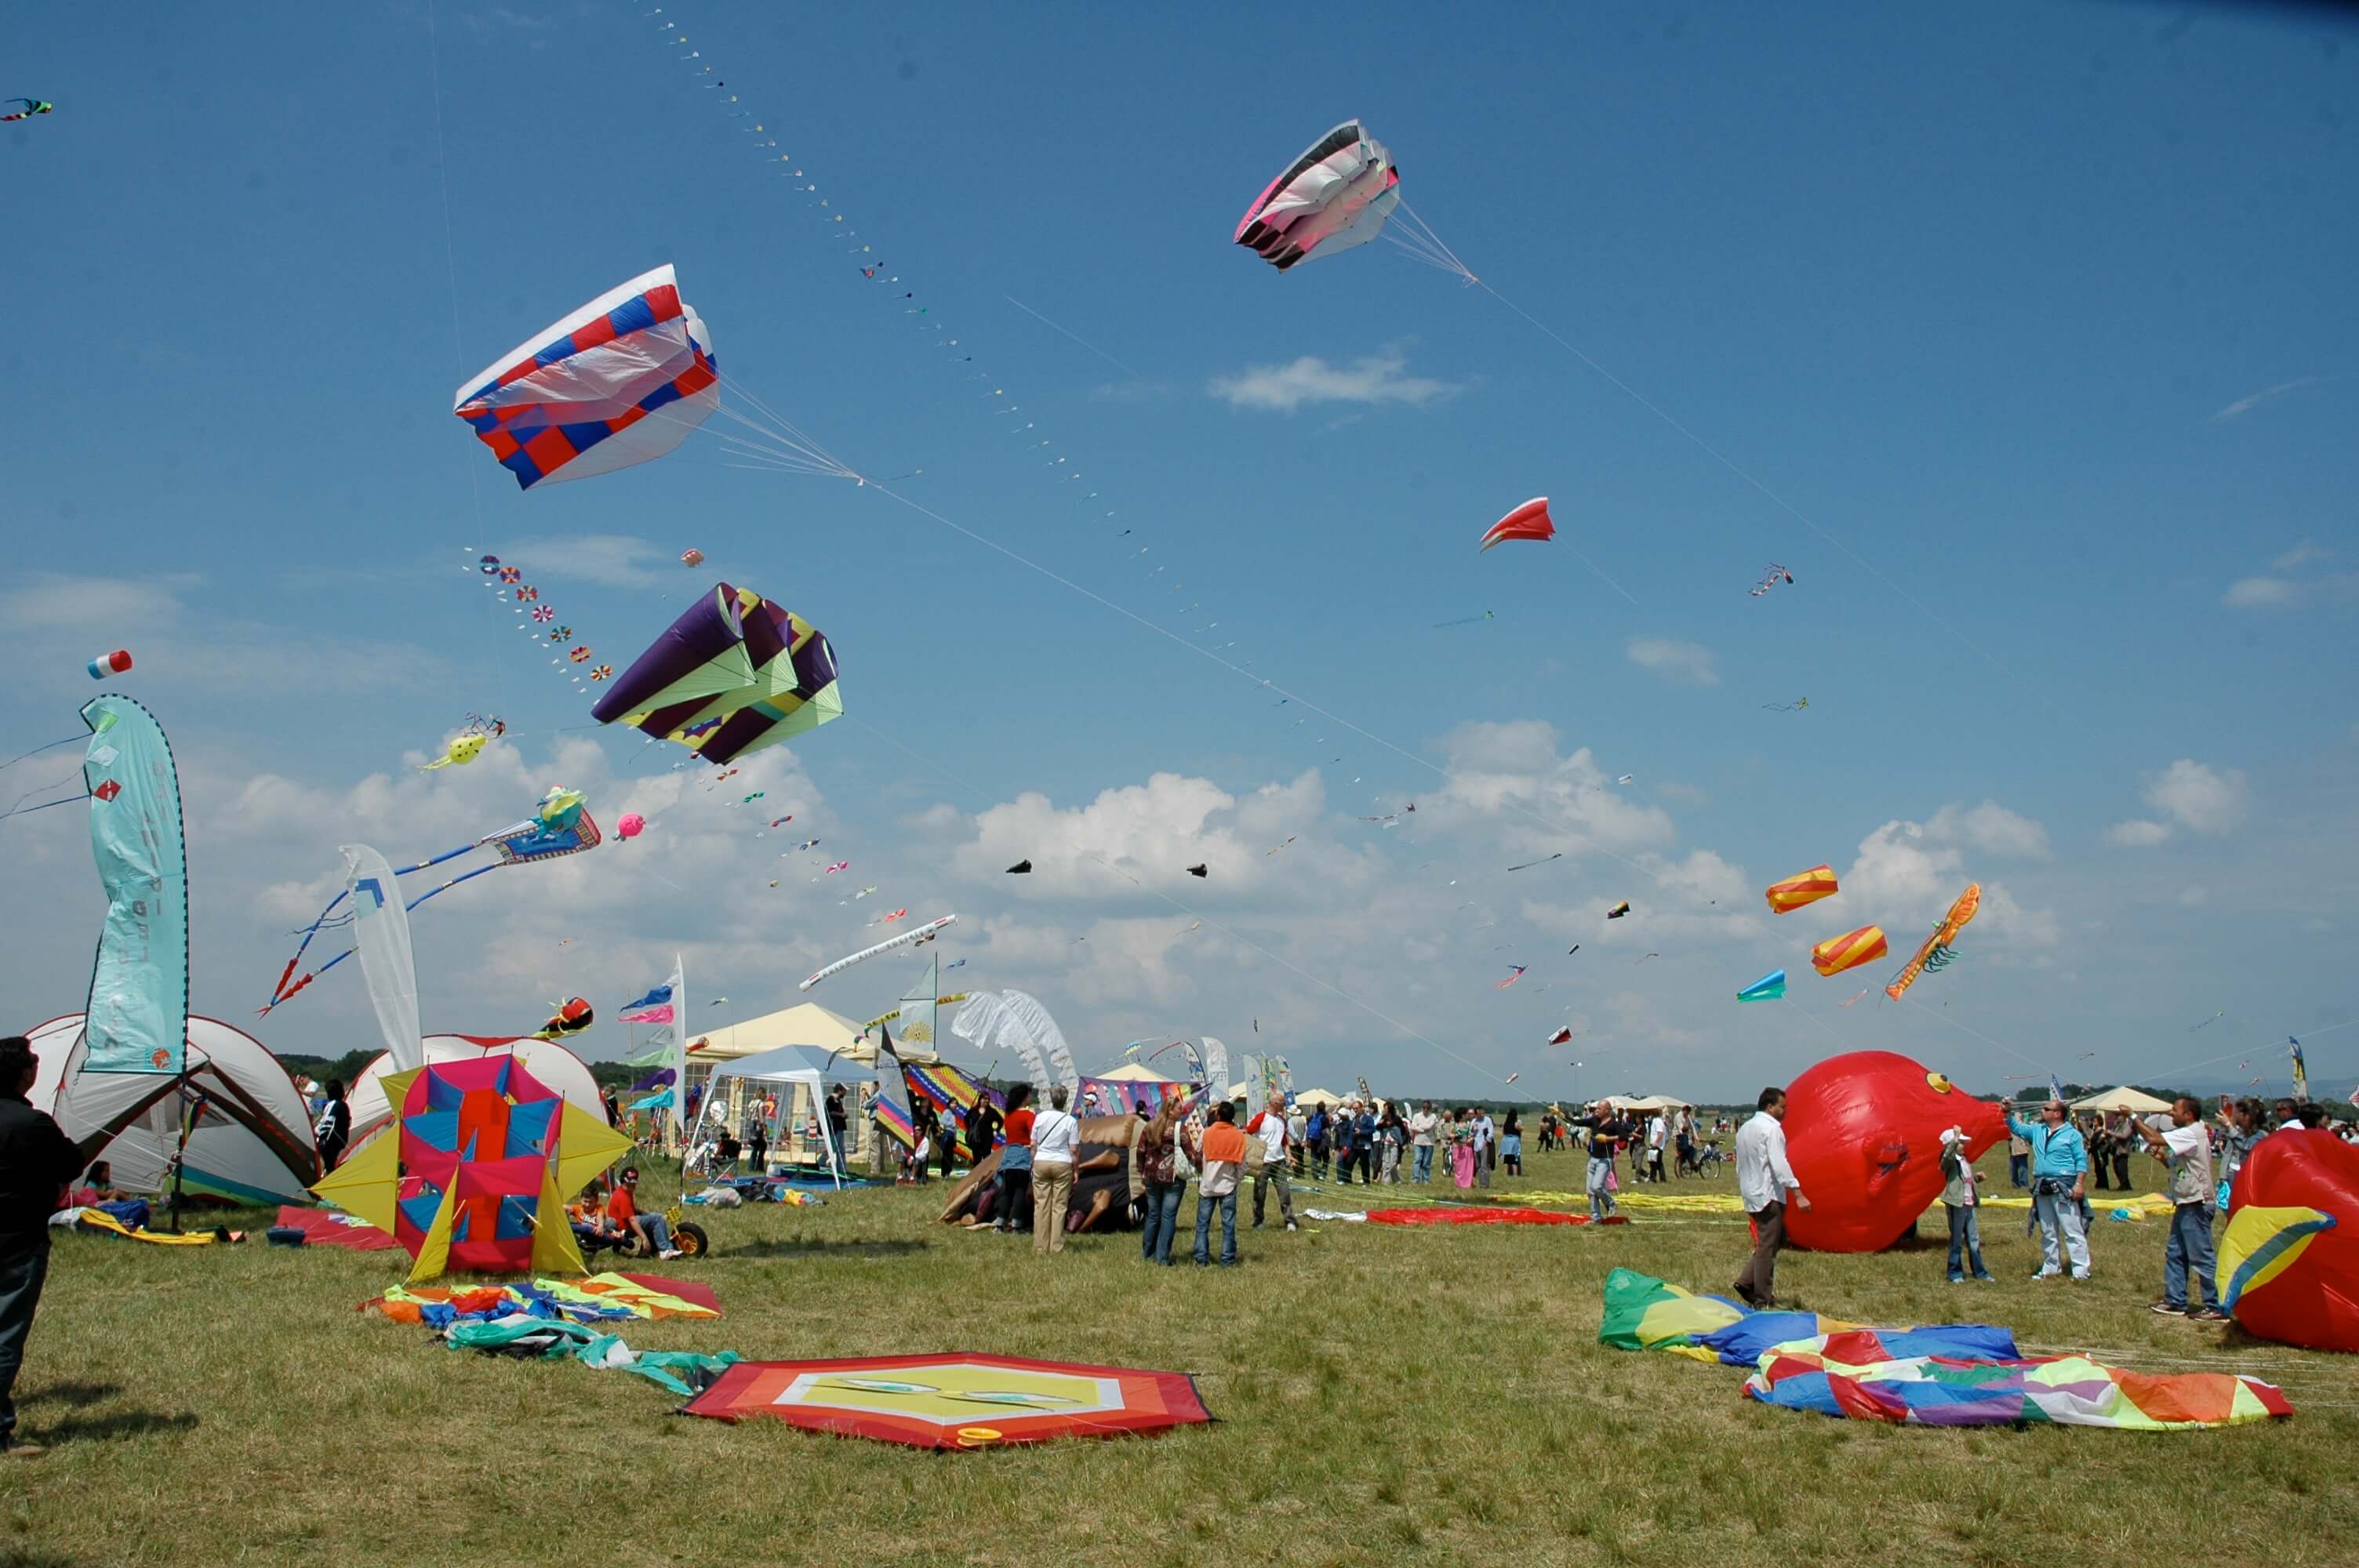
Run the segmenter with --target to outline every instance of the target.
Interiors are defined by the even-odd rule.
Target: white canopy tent
[[[828,1086],[842,1085],[855,1088],[874,1079],[875,1067],[815,1045],[789,1045],[714,1065],[698,1117],[688,1140],[691,1152],[701,1143],[713,1108],[729,1099],[732,1082],[746,1084],[780,1085],[804,1089],[817,1106]],[[832,1128],[823,1114],[818,1119],[835,1184],[841,1188],[847,1152],[837,1147]]]
[[[2171,1108],[2169,1102],[2126,1086],[2120,1087],[2089,1095],[2070,1104],[2073,1112],[2115,1112],[2126,1104],[2132,1113],[2140,1117],[2160,1113],[2168,1113]]]

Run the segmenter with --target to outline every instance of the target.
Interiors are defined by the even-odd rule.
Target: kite
[[[790,814],[770,820],[768,827],[774,828],[793,821],[793,816]]]
[[[577,1275],[586,1271],[563,1203],[607,1164],[631,1150],[630,1141],[543,1085],[512,1054],[425,1065],[382,1080],[397,1119],[391,1133],[370,1139],[311,1191],[394,1237],[415,1260],[408,1282],[429,1281],[452,1268],[499,1274],[533,1271]]]
[[[504,866],[539,862],[592,849],[602,842],[601,831],[583,806],[583,794],[559,786],[544,796],[534,816],[414,864],[392,869],[396,877],[437,866],[480,849],[492,851],[494,863],[468,871],[438,884],[404,904],[404,911],[412,911],[442,891]],[[299,933],[303,940],[286,967],[268,1003],[257,1011],[265,1015],[353,954],[350,948],[289,984],[311,940],[327,925],[350,924],[351,916],[332,918],[349,894],[340,892],[315,920]]]
[[[719,378],[704,324],[679,297],[672,266],[666,264],[624,284],[537,333],[459,389],[452,409],[516,478],[520,488],[601,474],[656,459],[674,449],[720,405]]]
[[[50,102],[24,97],[0,100],[0,107],[5,107],[5,112],[0,114],[0,124],[24,120],[33,115],[50,114],[55,106]],[[21,104],[22,108],[9,107]]]
[[[1740,1003],[1781,999],[1787,994],[1787,972],[1782,968],[1771,972],[1737,993],[1737,1000]]]
[[[1777,586],[1793,584],[1794,579],[1791,572],[1773,562],[1765,572],[1756,585],[1748,590],[1751,597],[1762,597]]]
[[[1868,925],[1822,942],[1814,946],[1811,953],[1812,967],[1822,977],[1828,977],[1886,957],[1888,951],[1886,935],[1879,926]]]
[[[1847,1332],[1791,1341],[1764,1354],[1744,1390],[1747,1398],[1765,1403],[1834,1416],[1937,1427],[2052,1423],[2150,1432],[2205,1428],[2292,1416],[2293,1407],[2277,1386],[2245,1375],[2201,1372],[2151,1375],[2123,1370],[2078,1355],[1962,1362],[1945,1356],[1882,1355],[1875,1336]]]
[[[685,1408],[686,1413],[731,1421],[765,1414],[810,1431],[943,1450],[973,1449],[1041,1443],[1066,1436],[1113,1436],[1209,1422],[1211,1418],[1188,1375],[963,1353],[788,1362],[738,1362]]]
[[[1575,944],[1571,948],[1568,949],[1568,956],[1571,956],[1578,953],[1581,949],[1581,944]]]
[[[1982,891],[1978,883],[1969,884],[1903,969],[1886,988],[1886,996],[1897,1001],[1924,971],[1944,969],[1954,957],[1951,946],[1977,913]]]
[[[710,763],[725,763],[752,751],[809,732],[842,714],[835,658],[826,637],[803,620],[756,594],[722,582],[684,612],[592,705],[592,714],[601,724],[623,722],[656,737],[680,742]]]
[[[1873,988],[1864,988],[1840,1004],[1841,1008],[1847,1010],[1868,994]]]
[[[1617,784],[1624,785],[1632,784],[1635,781],[1635,774],[1626,773],[1617,776]]]
[[[594,1011],[583,998],[575,997],[555,1005],[554,1012],[536,1033],[537,1038],[551,1041],[587,1031],[594,1022]]]
[[[898,934],[884,941],[839,959],[821,968],[799,985],[799,989],[808,990],[819,983],[880,954],[903,946],[919,944],[931,940],[956,920],[956,914],[940,917]]]
[[[1484,535],[1477,553],[1483,553],[1501,543],[1511,541],[1543,542],[1553,538],[1555,533],[1546,497],[1538,497],[1517,506],[1495,523]]]
[[[2310,1098],[2305,1059],[2299,1039],[2288,1034],[2292,1088],[2297,1101],[2307,1102]]]
[[[1303,261],[1355,247],[1376,237],[1400,201],[1399,178],[1386,148],[1368,135],[1358,121],[1346,121],[1309,147],[1254,200],[1237,227],[1234,243],[1250,247],[1282,272]]]
[[[1033,870],[1032,862],[1027,858],[1006,868],[1006,874],[1029,874]]]
[[[742,797],[737,805],[749,804],[765,796],[766,792],[763,791],[756,791]]]
[[[1208,864],[1204,863],[1200,863],[1186,868],[1188,874],[1201,879],[1207,878],[1209,874]]]
[[[849,860],[833,862],[827,867],[823,875],[833,875],[850,867]]]
[[[1790,704],[1765,704],[1760,706],[1766,710],[1787,712],[1794,712],[1806,709],[1809,705],[1809,698],[1802,697]]]
[[[796,848],[797,851],[806,851],[817,846],[823,840],[814,838],[799,842]]]
[[[627,812],[617,819],[616,827],[617,837],[625,840],[635,838],[644,831],[647,822],[642,815],[635,812]]]
[[[1558,852],[1536,860],[1508,867],[1507,871],[1512,872],[1550,862],[1563,858],[1563,852]]]
[[[1720,1296],[1701,1295],[1629,1269],[1617,1267],[1605,1278],[1599,1343],[1623,1350],[1661,1350],[1707,1363],[1753,1368],[1763,1352],[1785,1341],[1807,1339],[1823,1333],[1854,1332],[1869,1338],[1884,1352],[1895,1355],[1945,1356],[1962,1362],[2013,1358],[2019,1353],[2011,1332],[2000,1326],[1966,1324],[1873,1328],[1807,1311],[1756,1310]]]
[[[1573,1036],[1573,1032],[1570,1026],[1560,1026],[1549,1036],[1545,1044],[1553,1046],[1570,1043]]]
[[[127,650],[116,650],[91,659],[86,667],[92,679],[103,680],[110,676],[126,673],[133,668],[134,659]]]
[[[1837,879],[1829,865],[1822,864],[1770,885],[1764,894],[1773,913],[1781,914],[1832,896],[1840,891]]]
[[[945,972],[964,966],[969,960],[963,957],[944,966]]]
[[[704,552],[692,547],[682,551],[679,557],[682,565],[687,568],[693,568],[703,564],[705,558]]]
[[[866,923],[869,927],[896,923],[906,917],[908,911],[905,906]]]
[[[465,765],[473,762],[484,749],[487,738],[480,732],[462,733],[451,741],[444,754],[431,762],[423,765],[420,771],[434,771],[451,765]]]
[[[1504,979],[1494,982],[1494,989],[1506,989],[1513,985],[1527,972],[1528,966],[1511,966],[1512,973]]]
[[[1631,913],[1631,905],[1625,900],[1610,908],[1605,916],[1610,920],[1623,918]]]
[[[1953,1125],[1964,1130],[1967,1159],[1975,1159],[2006,1136],[2003,1108],[1959,1091],[1946,1076],[1898,1054],[1870,1050],[1831,1057],[1807,1069],[1789,1084],[1786,1128],[1794,1174],[1812,1203],[1808,1211],[1789,1206],[1785,1220],[1792,1241],[1815,1251],[1878,1252],[1904,1236],[1942,1193],[1940,1133]]]
[[[2232,1191],[2234,1207],[2218,1258],[2221,1303],[2245,1331],[2268,1339],[2321,1349],[2359,1352],[2359,1151],[2329,1130],[2285,1129],[2263,1140],[2246,1155]]]
[[[1480,615],[1462,618],[1432,624],[1434,629],[1453,628],[1483,623],[1495,619],[1497,613],[1494,611],[1485,611]]]
[[[1297,840],[1295,836],[1290,835],[1278,845],[1266,851],[1266,858],[1273,856]]]

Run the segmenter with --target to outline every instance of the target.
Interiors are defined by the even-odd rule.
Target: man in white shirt
[[[1495,1127],[1485,1108],[1476,1107],[1473,1127],[1473,1142],[1478,1185],[1483,1188],[1490,1188],[1493,1153],[1495,1144]]]
[[[1784,1242],[1784,1216],[1788,1197],[1805,1212],[1811,1206],[1789,1164],[1782,1122],[1787,1108],[1787,1092],[1775,1087],[1763,1089],[1756,1101],[1757,1112],[1735,1134],[1735,1152],[1740,1198],[1753,1222],[1756,1247],[1734,1281],[1734,1292],[1749,1304],[1764,1310],[1775,1306],[1774,1278],[1776,1258]]]
[[[2152,1311],[2166,1315],[2183,1315],[2196,1321],[2225,1322],[2228,1316],[2219,1308],[2212,1230],[2214,1191],[2209,1134],[2197,1101],[2182,1096],[2171,1106],[2169,1129],[2159,1131],[2131,1116],[2125,1104],[2121,1108],[2129,1126],[2169,1167],[2169,1192],[2175,1207],[2166,1244],[2164,1299],[2152,1304]],[[2200,1282],[2199,1303],[2190,1308],[2188,1285],[2190,1271]]]
[[[1658,1110],[1648,1119],[1647,1139],[1647,1177],[1649,1182],[1659,1183],[1665,1179],[1664,1162],[1664,1150],[1668,1136],[1668,1119],[1665,1112]]]
[[[1068,1091],[1061,1084],[1050,1088],[1050,1108],[1038,1113],[1032,1130],[1032,1185],[1034,1203],[1034,1237],[1036,1255],[1061,1253],[1073,1187],[1078,1145],[1078,1120],[1067,1111]]]
[[[1257,1162],[1253,1173],[1253,1228],[1262,1227],[1265,1218],[1265,1201],[1268,1184],[1274,1182],[1286,1230],[1291,1232],[1299,1230],[1291,1207],[1290,1190],[1288,1175],[1288,1146],[1292,1132],[1282,1093],[1272,1091],[1266,1108],[1249,1120],[1245,1130],[1248,1139],[1256,1141],[1249,1147],[1248,1157]]]
[[[1430,1184],[1435,1147],[1435,1130],[1439,1121],[1430,1102],[1424,1102],[1419,1109],[1408,1118],[1408,1124],[1415,1151],[1415,1182]]]

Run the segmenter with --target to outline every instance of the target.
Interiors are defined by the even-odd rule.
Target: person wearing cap
[[[1974,1280],[1987,1283],[1994,1280],[1984,1265],[1979,1230],[1979,1184],[1982,1178],[1968,1156],[1962,1129],[1955,1126],[1942,1130],[1940,1165],[1945,1181],[1942,1197],[1949,1223],[1950,1243],[1946,1277],[1951,1284],[1965,1282],[1962,1264],[1970,1264]]]
[[[2031,1145],[2034,1214],[2041,1235],[2042,1264],[2035,1278],[2050,1281],[2061,1276],[2063,1260],[2069,1260],[2072,1280],[2084,1281],[2090,1277],[2091,1260],[2081,1205],[2086,1195],[2088,1156],[2085,1143],[2062,1099],[2051,1098],[2043,1105],[2038,1123],[2008,1113],[2008,1129]]]

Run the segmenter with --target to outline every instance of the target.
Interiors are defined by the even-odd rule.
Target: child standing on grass
[[[1953,1126],[1942,1131],[1940,1166],[1945,1181],[1942,1199],[1949,1221],[1950,1241],[1947,1274],[1950,1284],[1965,1282],[1961,1260],[1971,1266],[1974,1280],[1989,1283],[1994,1278],[1984,1266],[1979,1237],[1979,1184],[1982,1176],[1967,1157],[1962,1129]]]

